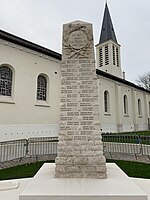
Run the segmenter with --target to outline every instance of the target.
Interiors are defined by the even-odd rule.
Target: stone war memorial
[[[95,65],[93,35],[92,24],[77,21],[63,25],[63,30],[62,60],[61,69],[61,93],[60,116],[60,128],[58,148],[58,156],[55,161],[56,165],[55,176],[59,178],[106,178],[106,166],[105,159],[103,155],[103,149],[100,131],[100,122],[97,83]]]
[[[61,87],[60,118],[60,128],[58,148],[58,154],[55,163],[45,163],[29,183],[23,190],[19,196],[19,200],[100,200],[147,200],[146,194],[120,169],[113,163],[107,163],[107,171],[106,168],[106,162],[103,153],[103,148],[101,139],[100,126],[99,106],[96,76],[93,39],[92,24],[78,21],[76,21],[63,25],[63,38],[61,74]]]

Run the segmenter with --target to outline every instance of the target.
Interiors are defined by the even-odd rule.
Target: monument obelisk
[[[105,158],[103,155],[103,148],[101,139],[100,128],[99,103],[98,100],[98,90],[95,65],[93,35],[92,24],[79,21],[75,21],[67,24],[64,24],[63,29],[62,54],[61,73],[61,92],[60,115],[60,128],[58,148],[58,154],[56,160],[55,177],[62,178],[106,178],[106,163]]]

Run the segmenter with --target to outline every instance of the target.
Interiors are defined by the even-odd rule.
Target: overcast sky
[[[62,24],[65,23],[76,20],[80,20],[90,22],[93,24],[95,45],[99,40],[101,26],[106,0],[0,0],[0,29],[30,41],[48,48],[57,52],[61,53],[61,46]],[[122,68],[126,73],[126,79],[134,83],[138,76],[146,72],[150,71],[150,0],[109,0],[107,1],[118,42],[121,46],[121,58]]]

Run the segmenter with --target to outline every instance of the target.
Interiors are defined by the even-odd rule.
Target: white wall
[[[48,123],[54,124],[58,124],[59,113],[60,93],[60,63],[55,61],[51,61],[50,58],[46,59],[37,55],[32,54],[32,52],[28,53],[23,50],[0,44],[0,50],[1,54],[0,59],[0,65],[7,64],[13,67],[14,71],[14,90],[13,99],[9,99],[10,102],[8,103],[5,102],[5,97],[0,99],[1,102],[4,101],[4,103],[0,103],[0,110],[2,114],[0,116],[0,124],[50,124]],[[48,100],[46,104],[42,105],[38,105],[36,98],[37,77],[41,73],[48,75],[49,81]],[[54,73],[57,72],[57,74]]]
[[[101,124],[101,128],[103,132],[117,132],[143,130],[147,130],[148,128],[148,117],[150,117],[149,108],[150,94],[145,92],[141,90],[136,89],[124,84],[116,82],[112,80],[99,75],[98,74],[99,95],[100,108]],[[109,93],[110,99],[110,112],[106,113],[104,111],[104,92],[106,89]],[[126,95],[128,100],[128,113],[124,115],[123,107],[124,103],[123,100],[123,96]],[[137,103],[139,98],[141,99],[142,105],[142,115],[138,116],[138,103]]]
[[[0,134],[1,134],[0,138],[0,142],[4,141],[17,140],[22,139],[26,139],[36,137],[57,137],[59,133],[59,125],[57,124],[16,124],[18,125],[15,124],[11,125],[0,125]]]
[[[115,83],[112,81],[103,77],[100,77],[100,79],[98,79],[99,93],[100,112],[101,126],[102,132],[116,132],[116,120],[117,122],[116,115],[116,107],[115,92]],[[104,111],[104,92],[106,89],[109,93],[110,99],[110,112],[106,113]]]
[[[23,125],[28,126],[30,123],[35,129],[35,125],[50,125],[48,126],[55,124],[58,126],[59,120],[59,115],[60,93],[60,61],[38,53],[32,51],[4,41],[0,39],[0,50],[1,54],[0,59],[0,65],[6,64],[12,68],[14,72],[13,77],[13,93],[12,98],[8,97],[0,96],[0,125],[6,125],[9,131],[12,125],[18,125],[19,129]],[[40,73],[47,75],[49,80],[48,93],[48,101],[44,104],[37,102],[36,98],[37,78]],[[3,129],[4,128],[0,129],[1,140],[4,135]],[[15,126],[16,133],[17,135],[17,129]],[[9,135],[7,130],[7,136]]]

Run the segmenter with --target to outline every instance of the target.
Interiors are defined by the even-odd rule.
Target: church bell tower
[[[97,65],[97,67],[98,69],[113,75],[118,77],[121,78],[122,78],[122,74],[120,56],[120,46],[117,41],[117,40],[113,26],[107,3],[106,3],[103,20],[102,25],[99,42],[96,46]]]

